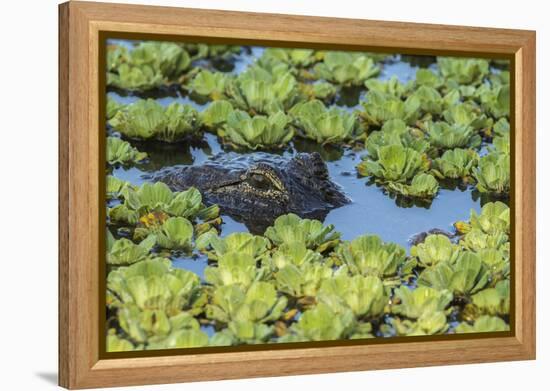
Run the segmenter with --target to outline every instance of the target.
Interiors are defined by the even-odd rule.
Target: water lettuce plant
[[[379,158],[378,151],[381,147],[389,145],[400,145],[404,147],[410,148],[420,153],[426,152],[430,146],[429,142],[425,140],[423,134],[420,135],[411,128],[406,125],[401,119],[395,119],[385,122],[381,129],[382,130],[371,132],[368,136],[365,143],[365,147],[368,152],[369,157],[376,161]]]
[[[202,197],[200,193],[197,189],[193,188],[180,192],[172,192],[167,185],[161,182],[153,183],[145,183],[138,188],[125,188],[121,195],[123,199],[123,203],[115,206],[109,210],[108,214],[111,220],[115,222],[136,225],[141,217],[146,216],[150,213],[158,213],[160,212],[168,217],[183,217],[192,221],[197,220],[202,220],[206,223],[211,222],[215,223],[219,215],[219,207],[215,205],[207,207],[202,203]],[[147,229],[147,219],[143,219],[142,223]],[[211,227],[203,226],[202,229],[206,231]]]
[[[287,126],[291,120],[282,110],[267,116],[257,115],[251,117],[248,113],[241,110],[235,110],[228,114],[227,121],[224,127],[218,132],[222,137],[225,143],[238,147],[255,150],[259,148],[279,148],[285,146],[292,138],[294,134],[293,129]]]
[[[380,69],[371,58],[362,54],[349,52],[335,51],[329,51],[324,54],[323,62],[315,65],[314,70],[317,77],[341,85],[359,85],[363,83],[368,79],[378,75]]]
[[[216,235],[211,237],[209,241],[212,251],[208,251],[209,259],[216,260],[228,253],[234,252],[251,255],[254,259],[258,259],[265,254],[270,248],[270,241],[264,237],[251,234],[247,232],[234,232],[223,238]]]
[[[299,320],[290,327],[287,334],[280,338],[281,342],[315,341],[334,340],[345,338],[351,334],[355,325],[355,320],[353,314],[350,310],[341,314],[334,313],[327,304],[319,303],[315,307],[304,312],[301,316]]]
[[[312,302],[311,298],[315,297],[323,281],[327,280],[332,278],[334,273],[332,268],[326,264],[322,263],[304,263],[300,265],[288,264],[281,267],[274,275],[276,284],[278,291],[282,292],[294,298],[299,299],[300,304],[307,307]]]
[[[469,147],[478,147],[481,143],[481,138],[470,125],[450,124],[447,123],[439,121],[440,122],[429,122],[426,126],[428,139],[431,145],[437,148],[445,149],[449,149]]]
[[[394,302],[391,307],[392,313],[412,319],[418,319],[425,315],[428,315],[439,312],[445,312],[452,300],[453,296],[451,292],[447,290],[439,290],[424,286],[420,286],[413,290],[406,286],[402,286],[394,290]]]
[[[489,273],[486,267],[481,260],[478,254],[467,251],[460,253],[455,263],[441,262],[427,268],[420,273],[418,280],[418,284],[431,287],[440,290],[449,290],[456,296],[464,296],[471,295],[486,287],[489,281]]]
[[[256,268],[256,261],[253,256],[247,253],[229,252],[218,258],[218,262],[217,266],[207,266],[204,272],[206,282],[218,287],[237,284],[245,288],[249,287],[253,282],[262,280],[266,274],[266,269]]]
[[[108,123],[117,131],[126,137],[144,140],[148,140],[153,139],[166,142],[173,142],[182,140],[191,136],[196,136],[199,132],[201,123],[198,112],[191,106],[187,104],[182,104],[175,102],[165,107],[161,105],[151,98],[146,100],[139,100],[120,109]]]
[[[122,164],[138,163],[142,161],[147,158],[147,153],[138,151],[138,149],[133,147],[130,143],[124,141],[117,137],[107,137],[106,148],[106,159],[108,163],[112,165],[117,164]]]
[[[442,114],[445,121],[450,125],[461,127],[471,127],[475,130],[480,130],[489,128],[493,125],[493,120],[489,118],[476,106],[468,102],[466,103],[461,103],[453,105],[444,110]]]
[[[390,95],[398,98],[402,98],[408,95],[411,91],[413,86],[411,82],[405,83],[401,83],[396,76],[393,76],[389,79],[384,81],[377,79],[371,79],[367,80],[364,84],[368,91],[376,91],[380,93]]]
[[[347,309],[351,310],[354,315],[358,318],[372,318],[382,315],[389,299],[383,284],[379,278],[374,276],[364,276],[360,275],[350,276],[344,273],[340,273],[333,278],[323,281],[317,296],[319,302],[327,304],[331,309],[337,313],[343,313]]]
[[[233,106],[242,110],[247,111],[251,114],[269,114],[288,109],[295,103],[298,96],[298,84],[294,76],[288,71],[282,74],[273,73],[263,68],[256,66],[249,69],[227,84],[225,92]]]
[[[420,266],[427,267],[432,266],[442,262],[453,263],[455,262],[459,255],[459,247],[451,242],[447,236],[439,234],[428,235],[423,243],[413,246],[410,251],[411,255],[417,258]]]
[[[214,130],[221,128],[227,121],[230,115],[234,110],[232,105],[228,101],[224,100],[218,100],[208,105],[200,114],[200,118],[202,125],[209,129]]]
[[[489,73],[489,61],[482,59],[463,58],[441,57],[437,57],[438,69],[447,82],[459,85],[479,85]]]
[[[359,112],[359,114],[367,124],[375,126],[381,126],[387,121],[394,119],[402,119],[406,124],[411,125],[415,123],[419,118],[419,111],[421,103],[418,97],[410,96],[404,101],[399,98],[392,95],[379,92],[375,90],[371,90],[366,94],[365,99],[360,102],[364,110]]]
[[[419,173],[425,171],[429,168],[429,163],[423,155],[413,149],[397,145],[382,146],[378,150],[378,159],[373,160],[369,157],[357,166],[358,173],[362,176],[373,176],[384,182],[398,182],[402,183],[410,180]]]
[[[278,270],[288,265],[293,265],[299,267],[305,264],[321,263],[323,259],[322,255],[307,248],[305,243],[297,241],[295,242],[282,243],[271,255],[265,262],[274,270]]]
[[[375,276],[385,279],[395,278],[400,274],[404,277],[411,273],[416,264],[413,260],[407,259],[405,248],[394,243],[384,243],[381,238],[375,235],[362,235],[349,242],[344,242],[337,248],[336,253],[351,275]]]
[[[177,78],[188,69],[191,64],[191,59],[187,52],[179,45],[174,43],[160,42],[142,42],[136,47],[125,53],[119,49],[118,53],[114,49],[108,57],[108,64],[109,71],[107,75],[107,84],[123,89],[132,90],[143,91],[159,87]]]
[[[484,333],[489,332],[508,331],[510,327],[504,320],[496,316],[492,316],[484,315],[475,320],[473,324],[466,322],[461,322],[455,329],[456,333]]]
[[[260,63],[273,61],[277,62],[281,62],[296,68],[307,68],[320,60],[313,49],[297,49],[275,48],[266,48],[259,60]]]
[[[190,251],[193,247],[193,240],[194,232],[193,225],[185,217],[168,217],[167,214],[165,220],[158,224],[149,224],[146,228],[137,227],[133,237],[138,237],[146,235],[153,235],[156,239],[156,244],[163,249]]]
[[[264,236],[271,240],[276,246],[286,243],[301,242],[309,249],[322,253],[334,247],[339,243],[340,233],[333,231],[335,227],[331,224],[326,226],[321,222],[317,220],[307,219],[302,219],[294,214],[286,214],[278,217],[272,226],[266,229]]]
[[[433,199],[436,195],[439,189],[439,185],[436,179],[430,174],[424,173],[420,173],[414,176],[410,184],[406,184],[394,182],[387,183],[387,189],[393,192],[409,197],[427,200]]]
[[[456,148],[451,150],[446,150],[441,157],[434,160],[431,172],[437,177],[440,178],[463,179],[465,182],[472,174],[473,168],[476,167],[479,161],[479,155],[473,150]]]
[[[288,300],[283,296],[278,296],[277,292],[272,284],[265,282],[254,282],[247,288],[237,285],[226,285],[217,287],[213,294],[212,303],[206,306],[206,314],[208,318],[227,325],[226,337],[231,338],[231,344],[242,343],[255,343],[266,342],[274,332],[274,327],[265,323],[273,322],[282,316]]]
[[[128,239],[124,238],[118,239],[118,240],[114,238],[110,231],[107,231],[107,248],[106,261],[108,265],[119,266],[123,265],[127,266],[139,262],[151,259],[151,255],[150,252],[156,242],[156,236],[149,236],[138,244],[134,243]]]
[[[419,68],[416,73],[414,83],[418,86],[425,86],[434,88],[438,89],[443,85],[444,81],[438,73],[434,73],[431,69]]]
[[[392,318],[391,322],[398,336],[412,336],[427,335],[444,334],[449,329],[449,325],[447,321],[447,317],[445,313],[441,311],[430,313],[425,313],[417,319],[413,321],[408,319]]]
[[[483,193],[488,193],[496,195],[505,195],[509,193],[510,189],[510,158],[508,154],[490,153],[480,159],[478,167],[473,170],[473,174],[477,182],[477,190]]]
[[[207,97],[213,100],[219,100],[224,98],[225,88],[228,82],[229,77],[226,73],[220,72],[212,72],[206,69],[201,69],[189,83],[189,89],[196,94]]]
[[[328,108],[319,100],[316,99],[306,102],[299,103],[290,110],[290,114],[294,119],[294,125],[298,130],[300,135],[306,138],[314,140],[319,144],[338,143],[356,139],[360,134],[355,115],[334,107]]]

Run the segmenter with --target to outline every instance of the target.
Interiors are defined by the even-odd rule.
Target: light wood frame
[[[83,388],[318,373],[530,359],[535,357],[535,32],[529,31],[313,17],[81,2],[70,2],[59,6],[59,363],[59,384],[68,388]],[[507,337],[445,340],[428,342],[421,340],[377,344],[195,354],[174,356],[102,359],[99,353],[99,311],[105,311],[98,305],[99,265],[103,259],[100,249],[100,205],[98,197],[104,162],[100,160],[98,68],[99,35],[106,31],[161,34],[307,44],[348,45],[377,50],[419,54],[447,52],[451,54],[476,56],[503,55],[514,62],[511,124],[513,129],[515,152],[512,156],[514,213],[512,217],[513,237],[513,330]]]

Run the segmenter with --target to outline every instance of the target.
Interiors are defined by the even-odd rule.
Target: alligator
[[[201,165],[174,167],[162,170],[153,176],[151,180],[164,182],[174,191],[182,191],[195,186],[202,194],[205,205],[218,204],[223,214],[245,224],[251,233],[261,234],[280,215],[294,213],[303,218],[312,218],[323,221],[329,211],[351,202],[339,186],[330,179],[327,167],[319,153],[299,153],[291,157],[287,157],[260,152],[243,155],[231,152],[218,154]]]

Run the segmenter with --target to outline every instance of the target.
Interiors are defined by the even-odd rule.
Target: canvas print
[[[340,50],[108,39],[106,45],[104,114],[106,170],[105,347],[110,352],[355,340],[494,332],[510,330],[510,154],[510,63],[504,60],[423,56]]]

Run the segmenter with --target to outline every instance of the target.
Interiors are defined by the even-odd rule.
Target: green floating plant
[[[336,255],[340,258],[347,269],[353,275],[373,276],[385,279],[390,279],[399,278],[399,274],[405,277],[411,274],[413,269],[416,265],[415,261],[407,258],[405,248],[394,243],[384,243],[377,235],[363,235],[354,239],[350,242],[344,242],[337,248]]]
[[[355,327],[355,321],[353,313],[349,310],[339,314],[330,309],[328,305],[323,303],[319,303],[314,307],[306,311],[301,315],[300,319],[289,328],[288,333],[279,339],[279,342],[319,341],[345,339],[351,335]]]
[[[418,319],[423,316],[427,316],[439,312],[446,312],[448,307],[452,300],[453,296],[451,292],[447,290],[439,290],[424,286],[420,286],[413,290],[406,286],[402,285],[394,291],[394,303],[391,307],[392,313],[412,319]]]
[[[290,263],[283,266],[274,274],[277,290],[297,299],[304,299],[299,303],[307,307],[309,303],[308,298],[312,298],[317,294],[322,282],[333,277],[333,269],[325,263],[315,263],[302,263],[301,265],[291,264]]]
[[[331,225],[324,226],[321,221],[309,219],[302,219],[294,214],[286,214],[278,217],[275,221],[273,226],[267,228],[264,235],[269,239],[277,246],[287,243],[301,242],[309,249],[322,253],[334,247],[339,243],[340,237],[340,233],[333,231],[335,226]]]
[[[115,164],[125,164],[138,163],[142,161],[147,158],[147,153],[138,151],[137,148],[132,147],[130,143],[126,142],[117,137],[107,137],[106,148],[106,158],[108,163],[112,165]]]
[[[181,250],[188,251],[192,250],[193,246],[194,228],[190,221],[183,217],[167,217],[157,224],[148,224],[144,227],[137,227],[134,233],[134,238],[137,238],[153,234],[156,239],[156,243],[159,247],[170,250]]]
[[[222,59],[229,60],[235,55],[240,54],[243,50],[243,46],[233,45],[228,45],[187,43],[182,45],[181,45],[192,57],[193,60],[200,59]]]
[[[325,53],[323,62],[315,65],[314,70],[317,78],[324,79],[340,85],[361,85],[368,79],[374,77],[379,74],[380,69],[371,58],[363,54],[357,53],[337,51],[330,51]]]
[[[112,48],[108,49],[108,65],[109,71],[107,75],[107,84],[118,88],[130,90],[144,91],[159,87],[171,81],[175,80],[188,69],[191,64],[191,60],[187,52],[179,45],[174,43],[160,42],[143,42],[131,50],[126,52],[122,49]]]
[[[416,73],[415,80],[415,85],[420,86],[424,86],[438,89],[442,86],[444,82],[440,75],[428,69],[423,68],[419,68]]]
[[[311,49],[297,49],[275,48],[266,48],[258,61],[261,63],[274,61],[277,62],[281,62],[295,68],[306,68],[311,66],[320,60],[315,54],[315,51]]]
[[[311,100],[313,101],[299,103],[290,110],[290,115],[294,118],[294,122],[299,131],[301,136],[314,140],[319,143],[323,144],[332,143],[338,143],[352,140],[360,136],[360,132],[358,126],[355,115],[335,107],[327,108],[320,100]]]
[[[442,112],[443,117],[448,124],[459,129],[463,127],[465,128],[470,127],[474,130],[479,130],[489,128],[493,125],[493,120],[488,118],[485,114],[483,114],[479,108],[469,103],[461,103],[459,104],[453,105]]]
[[[230,115],[234,110],[232,105],[228,101],[224,100],[218,100],[208,105],[207,108],[200,113],[200,119],[202,124],[209,129],[213,130],[220,129],[224,125],[225,125]]]
[[[393,96],[397,98],[403,98],[411,92],[413,88],[413,82],[401,83],[396,76],[393,76],[388,80],[383,81],[378,79],[371,79],[367,80],[364,84],[368,91],[376,91],[382,94]]]
[[[400,145],[407,148],[410,148],[420,153],[426,152],[430,146],[428,142],[424,138],[423,134],[420,135],[411,128],[406,125],[401,119],[388,120],[382,127],[380,131],[375,131],[369,134],[366,141],[365,146],[371,159],[376,160],[379,158],[378,151],[381,147],[389,145]]]
[[[408,125],[413,125],[419,118],[421,103],[417,96],[410,96],[404,101],[392,95],[381,93],[375,90],[371,90],[366,95],[365,99],[361,101],[364,110],[358,114],[364,119],[367,124],[375,126],[381,126],[387,121],[395,119],[403,120]]]
[[[378,277],[370,276],[365,277],[360,275],[350,276],[340,272],[338,275],[331,279],[323,281],[317,296],[319,302],[327,304],[333,311],[340,314],[345,312],[349,309],[357,318],[372,318],[382,315],[385,307],[389,299],[382,281]]]
[[[337,88],[332,84],[328,82],[319,81],[310,84],[302,83],[299,84],[300,93],[305,96],[308,100],[312,100],[316,99],[320,100],[325,103],[329,102],[336,96],[337,92]]]
[[[424,173],[420,173],[414,176],[410,184],[406,184],[391,182],[387,184],[387,189],[393,192],[409,197],[427,200],[433,199],[436,195],[439,189],[439,185],[436,179],[430,174]]]
[[[436,311],[436,312],[424,314],[414,321],[408,319],[392,318],[390,321],[394,328],[398,336],[410,336],[433,335],[446,333],[449,328],[449,325],[447,321],[447,317],[445,313],[441,311]]]
[[[453,124],[451,125],[445,122],[429,122],[426,126],[428,139],[431,145],[437,148],[445,149],[449,149],[469,147],[476,148],[481,144],[481,138],[471,126],[465,125]]]
[[[226,143],[238,147],[255,150],[261,148],[280,148],[286,146],[292,138],[294,134],[293,129],[287,126],[290,121],[289,117],[283,112],[279,111],[268,116],[256,115],[252,117],[246,112],[239,110],[229,112],[225,126],[218,132]]]
[[[490,153],[480,159],[478,167],[473,170],[473,174],[477,182],[477,190],[482,193],[487,193],[495,195],[507,195],[510,190],[510,156],[506,154],[494,153]]]
[[[410,180],[419,173],[426,171],[429,167],[429,161],[421,154],[413,149],[397,145],[382,146],[378,150],[378,159],[374,160],[369,157],[357,166],[358,173],[362,176],[372,176],[384,182],[397,182],[402,183]]]
[[[217,287],[213,294],[212,301],[206,308],[207,317],[220,323],[227,325],[227,329],[221,332],[222,334],[214,337],[219,340],[224,336],[225,344],[249,343],[258,343],[267,342],[274,332],[274,326],[266,324],[275,321],[280,318],[287,304],[287,299],[283,296],[278,296],[277,292],[272,284],[265,282],[254,282],[247,288],[237,285],[228,285]]]
[[[133,185],[132,186],[130,182],[119,179],[109,174],[106,178],[106,193],[107,199],[115,199],[119,198],[129,189],[135,189]]]
[[[495,87],[481,86],[476,92],[477,95],[485,112],[489,114],[494,118],[498,119],[502,118],[509,117],[511,104],[510,103],[510,88],[509,83],[505,85],[500,85]]]
[[[164,107],[151,98],[146,100],[139,100],[120,109],[108,123],[117,131],[126,137],[145,140],[152,139],[167,142],[176,142],[192,136],[198,136],[201,124],[198,112],[191,106],[187,104],[181,104],[176,102]]]
[[[486,287],[489,282],[490,275],[486,267],[481,260],[478,254],[467,251],[460,253],[455,263],[441,262],[427,268],[419,275],[418,284],[431,287],[440,290],[447,290],[452,292],[456,296],[464,296],[471,295]]]
[[[182,192],[172,192],[167,185],[161,182],[155,183],[145,183],[136,189],[132,188],[125,188],[121,195],[124,202],[109,209],[108,214],[111,221],[131,225],[142,224],[145,228],[162,223],[168,217],[183,217],[190,220],[203,220],[206,225],[202,226],[198,233],[206,232],[210,228],[207,223],[211,222],[215,223],[219,216],[219,208],[216,204],[207,208],[202,202],[202,197],[199,191],[195,187]]]
[[[215,286],[225,286],[237,284],[245,288],[249,287],[253,282],[261,280],[266,276],[267,269],[257,268],[256,261],[252,255],[242,252],[228,252],[218,258],[218,262],[217,266],[210,266],[206,267],[204,274],[207,282]]]
[[[212,247],[212,251],[207,251],[209,259],[216,260],[228,253],[235,252],[251,255],[254,259],[258,259],[267,253],[270,247],[270,244],[269,240],[261,236],[253,235],[247,232],[234,232],[221,239],[218,235],[211,237],[208,244]]]
[[[475,319],[484,315],[497,316],[508,316],[510,312],[510,280],[506,279],[498,282],[495,287],[487,288],[477,293],[471,297],[471,303],[466,306],[463,312],[463,319]]]
[[[156,236],[149,236],[138,244],[136,244],[125,238],[123,238],[116,240],[108,230],[107,232],[107,253],[106,260],[108,265],[119,266],[127,266],[139,262],[151,259],[151,255],[150,252],[156,241]]]
[[[201,69],[189,83],[189,89],[196,94],[207,97],[213,100],[219,100],[224,98],[225,89],[230,77],[228,74],[221,72],[212,72],[206,69]]]
[[[117,319],[122,330],[134,341],[141,343],[149,343],[153,346],[181,331],[190,329],[199,330],[199,325],[192,315],[203,311],[204,297],[201,290],[199,277],[192,272],[180,269],[171,269],[169,260],[146,260],[128,267],[118,269],[110,272],[107,278],[107,289],[117,298],[110,306],[117,310]]]
[[[281,269],[288,265],[293,265],[299,267],[306,264],[319,263],[323,261],[322,255],[317,252],[311,250],[306,247],[305,243],[301,242],[289,242],[287,243],[282,243],[266,261],[270,266],[271,268],[276,270]]]
[[[416,245],[411,248],[411,256],[417,257],[419,264],[424,267],[432,266],[442,262],[453,263],[456,261],[459,255],[459,247],[451,242],[449,238],[444,235],[437,234],[433,235],[428,235],[423,243]]]
[[[473,150],[456,148],[454,149],[445,151],[441,157],[434,160],[433,163],[432,172],[439,178],[461,179],[465,180],[471,176],[474,168],[476,167],[479,161],[479,155]]]
[[[459,85],[479,85],[489,73],[489,63],[487,60],[479,59],[463,58],[441,57],[437,57],[437,62],[441,75],[445,78],[446,82]]]
[[[124,104],[118,102],[109,95],[107,95],[106,112],[106,119],[109,120],[115,116],[117,112],[125,106]]]
[[[466,322],[462,322],[456,327],[455,332],[458,333],[482,333],[491,332],[508,331],[510,327],[504,320],[498,317],[485,315],[476,319],[474,323],[472,324]]]
[[[289,71],[279,72],[275,71],[271,72],[259,66],[254,66],[249,68],[235,79],[228,83],[225,92],[233,106],[237,108],[248,112],[252,114],[270,114],[289,109],[296,101],[298,97],[298,84],[295,78]]]

